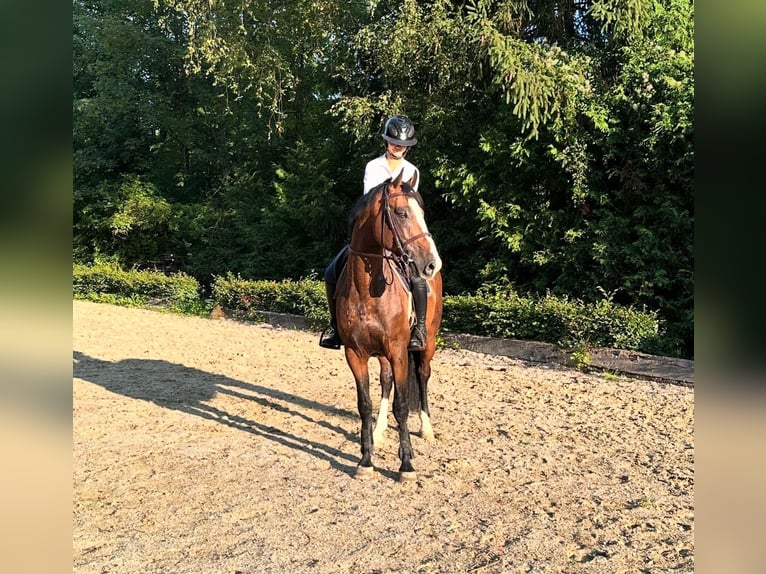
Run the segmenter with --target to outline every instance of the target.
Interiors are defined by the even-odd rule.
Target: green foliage
[[[123,295],[111,293],[105,293],[89,291],[90,292],[78,293],[74,295],[74,299],[79,299],[86,300],[98,303],[102,303],[127,307],[145,307],[149,305],[149,297],[135,294],[133,295]]]
[[[312,98],[327,89],[327,76],[333,73],[325,68],[332,62],[342,65],[338,58],[346,48],[345,38],[348,33],[348,24],[363,13],[364,4],[356,2],[293,0],[282,3],[277,7],[270,2],[223,3],[211,4],[194,0],[153,0],[158,12],[182,18],[189,23],[185,32],[185,70],[191,75],[208,76],[226,98],[250,100],[258,116],[265,119],[269,135],[284,134],[289,125],[296,101]]]
[[[493,82],[503,94],[506,104],[513,104],[512,113],[521,120],[521,129],[535,139],[539,136],[540,125],[550,125],[558,129],[571,122],[582,100],[586,102],[592,93],[588,75],[589,58],[566,52],[557,45],[550,45],[546,40],[530,43],[512,33],[504,33],[505,23],[498,14],[492,16],[488,11],[487,2],[480,1],[468,6],[471,24],[476,27],[478,36],[493,71]]]
[[[228,273],[224,276],[216,277],[212,287],[213,299],[223,307],[244,318],[256,318],[259,311],[265,311],[294,314],[326,322],[330,321],[323,283],[315,280],[251,281]]]
[[[549,342],[568,348],[605,346],[633,350],[646,350],[659,339],[659,328],[656,314],[621,307],[605,299],[594,305],[551,296],[540,298],[524,298],[513,292],[482,292],[474,296],[447,296],[444,300],[443,328],[452,331],[477,335]],[[227,309],[244,318],[256,318],[259,311],[291,313],[325,322],[329,320],[323,283],[313,280],[287,281],[250,281],[230,274],[216,278],[213,287],[213,299]]]
[[[116,263],[103,262],[91,265],[73,264],[73,293],[75,298],[85,298],[94,301],[136,305],[150,303],[167,305],[179,310],[193,309],[198,305],[200,297],[198,282],[194,278],[182,273],[167,275],[161,272],[143,271],[135,269],[126,270]]]
[[[584,371],[588,371],[590,367],[591,361],[590,355],[587,349],[584,345],[581,345],[570,354],[570,359],[574,364],[577,369]]]
[[[648,352],[660,337],[656,314],[618,306],[606,298],[593,305],[554,296],[525,298],[510,290],[484,290],[473,296],[447,296],[444,300],[443,329],[476,335],[550,342],[573,351],[573,357],[582,367],[587,361],[587,349],[600,346]],[[323,282],[310,279],[273,281],[251,281],[230,273],[214,278],[210,300],[201,300],[197,281],[182,273],[168,275],[158,272],[124,269],[116,263],[103,262],[93,265],[73,264],[73,289],[75,298],[131,306],[163,304],[172,311],[205,316],[216,303],[241,319],[257,320],[261,312],[265,311],[298,315],[314,321],[317,326],[326,324],[329,319]],[[437,333],[441,348],[446,345]]]
[[[540,38],[530,44],[523,25],[511,27],[502,6],[488,1],[469,4],[472,24],[479,29],[495,85],[512,106],[494,108],[491,121],[480,123],[476,149],[441,157],[433,172],[449,203],[475,215],[481,240],[496,249],[474,268],[478,282],[499,285],[510,282],[522,291],[572,296],[596,303],[605,291],[614,294],[615,302],[658,310],[667,326],[663,355],[693,356],[693,5],[684,1],[653,2],[638,0],[622,4],[616,21],[603,10],[615,3],[594,3],[580,16],[583,27],[593,30],[589,36],[551,44]],[[552,26],[533,17],[536,24]]]
[[[338,245],[346,233],[347,201],[333,193],[332,171],[329,167],[332,161],[327,151],[320,151],[302,144],[298,144],[287,151],[275,169],[272,192],[258,214],[259,233],[253,244],[254,251],[250,268],[243,270],[247,275],[273,279],[282,278],[296,279],[302,276],[319,274],[330,261],[332,240]]]
[[[655,347],[660,337],[657,314],[619,306],[607,299],[603,299],[594,304],[548,295],[544,297],[523,297],[512,291],[502,290],[484,291],[472,296],[468,295],[445,297],[443,327],[450,331],[502,338],[511,338],[553,343],[565,348],[574,349],[580,347],[609,347],[633,350],[643,350],[647,352]]]
[[[592,18],[601,24],[601,30],[611,32],[617,39],[630,38],[641,34],[646,21],[652,17],[653,5],[658,4],[650,0],[597,0],[590,3],[589,13]]]
[[[552,0],[384,1],[342,3],[337,0],[233,3],[201,3],[194,0],[75,0],[73,6],[73,256],[81,264],[109,258],[125,267],[188,272],[207,290],[216,278],[231,273],[255,281],[318,277],[345,238],[346,213],[360,192],[364,164],[383,149],[379,133],[386,115],[405,112],[416,124],[419,143],[407,156],[419,166],[428,222],[444,261],[445,292],[452,294],[476,293],[483,285],[513,289],[531,300],[552,296],[595,306],[605,298],[624,309],[649,309],[664,327],[652,353],[693,358],[694,128],[694,4],[688,0],[586,0],[577,3]],[[567,312],[559,308],[552,321],[565,329]]]
[[[113,213],[109,221],[110,230],[117,243],[116,249],[117,253],[124,253],[127,260],[140,260],[141,257],[151,259],[162,252],[161,237],[173,231],[172,210],[170,203],[159,195],[156,186],[144,182],[138,176],[126,176],[123,183],[118,188],[119,205],[117,211]]]

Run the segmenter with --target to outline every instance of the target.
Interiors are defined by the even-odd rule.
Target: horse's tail
[[[422,358],[422,351],[408,351],[408,384],[409,406],[409,412],[416,413],[420,411],[421,407],[419,377],[418,372]]]

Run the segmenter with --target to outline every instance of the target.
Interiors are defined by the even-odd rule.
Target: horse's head
[[[417,173],[408,181],[402,181],[403,170],[391,181],[385,182],[368,193],[367,203],[368,209],[357,219],[355,233],[357,241],[361,241],[360,235],[366,234],[368,249],[372,242],[380,249],[384,249],[412,262],[417,273],[424,279],[431,279],[441,270],[442,262],[425,220],[422,197],[415,189]],[[352,234],[352,244],[355,239]]]

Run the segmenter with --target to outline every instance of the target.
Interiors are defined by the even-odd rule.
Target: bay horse
[[[427,440],[434,439],[428,406],[427,387],[431,372],[430,364],[436,350],[436,335],[442,319],[442,299],[441,260],[425,221],[422,196],[415,190],[417,173],[408,181],[402,181],[403,169],[396,178],[389,179],[359,198],[351,214],[351,236],[347,263],[340,275],[336,290],[337,327],[345,348],[345,357],[356,382],[358,412],[361,419],[361,459],[357,468],[357,476],[370,475],[373,470],[372,457],[374,444],[379,443],[387,426],[388,403],[392,385],[394,389],[393,412],[398,425],[400,467],[400,480],[415,480],[416,474],[411,462],[413,453],[408,426],[409,409],[420,412],[421,436]],[[413,316],[408,273],[417,273],[428,282],[429,290],[426,320],[428,338],[423,351],[408,351]],[[377,357],[380,363],[381,405],[374,431],[368,365],[370,357]]]

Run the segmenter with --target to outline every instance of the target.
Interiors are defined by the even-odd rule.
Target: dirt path
[[[692,389],[646,381],[608,378],[465,351],[438,351],[430,390],[435,442],[413,437],[417,482],[396,482],[398,440],[392,427],[375,456],[376,474],[365,480],[353,478],[359,451],[355,387],[342,353],[318,348],[316,334],[75,301],[73,305],[74,464],[73,569],[74,573],[333,573],[508,572],[561,573],[694,572],[694,395]]]

